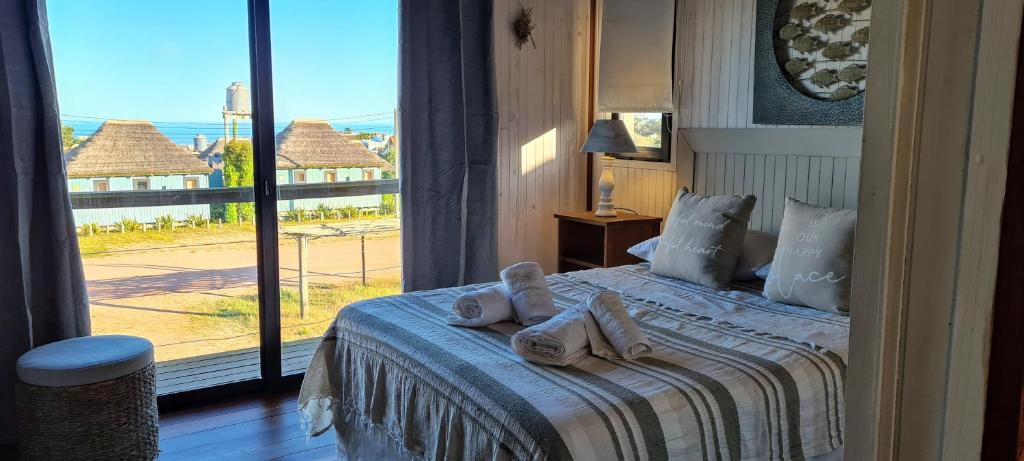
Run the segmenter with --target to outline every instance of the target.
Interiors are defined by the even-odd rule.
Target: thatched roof
[[[159,131],[151,122],[140,120],[106,120],[97,131],[83,142],[66,153],[66,169],[69,177],[123,176],[144,176],[186,174],[210,174],[212,170],[205,161],[200,160],[190,149],[176,144]]]
[[[390,163],[368,150],[365,146],[336,130],[324,120],[296,119],[277,135],[277,169],[315,168],[372,167],[378,167],[389,171],[394,168]]]
[[[207,148],[200,152],[198,156],[201,160],[210,161],[210,158],[216,155],[222,155],[224,151],[226,143],[224,137],[219,137],[221,138],[217,138],[215,142],[207,146]]]

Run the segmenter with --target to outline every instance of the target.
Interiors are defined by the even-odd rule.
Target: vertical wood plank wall
[[[504,267],[515,262],[530,260],[539,262],[548,273],[556,271],[556,222],[553,217],[554,212],[584,210],[586,186],[585,157],[577,152],[587,134],[587,92],[589,57],[590,0],[495,0],[495,63],[499,116],[498,232],[499,264]],[[533,8],[535,46],[528,41],[521,49],[516,49],[512,26],[522,7]]]
[[[809,203],[836,208],[856,208],[860,161],[860,157],[817,155],[698,153],[696,157],[694,192],[705,195],[754,194],[759,199],[750,219],[750,228],[777,234],[780,228],[786,196]]]
[[[761,188],[767,182],[775,195],[758,195],[765,202],[754,211],[758,221],[752,220],[751,227],[770,231],[777,230],[781,214],[781,206],[786,194],[807,198],[816,203],[845,207],[855,207],[858,179],[859,159],[824,153],[820,156],[790,155],[786,152],[767,152],[760,154],[689,152],[685,139],[686,130],[693,128],[738,128],[743,129],[782,128],[778,126],[754,124],[752,118],[756,0],[679,0],[677,15],[676,74],[676,106],[673,164],[651,167],[649,163],[618,161],[614,172],[617,182],[614,198],[617,206],[631,208],[643,214],[666,216],[676,189],[685,186],[702,193],[737,193],[755,189],[754,180],[759,174]],[[822,194],[823,183],[832,186],[828,194]],[[779,176],[769,176],[763,165]],[[594,171],[595,186],[601,171]],[[811,192],[812,181],[818,190]],[[743,167],[729,169],[734,163]]]

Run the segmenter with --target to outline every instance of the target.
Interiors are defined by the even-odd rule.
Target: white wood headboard
[[[860,174],[860,128],[750,128],[744,129],[686,129],[684,135],[694,154],[693,186],[695,192],[703,195],[754,194],[759,198],[750,220],[750,228],[778,234],[786,196],[810,203],[835,208],[856,208]]]

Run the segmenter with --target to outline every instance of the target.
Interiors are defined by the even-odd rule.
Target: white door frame
[[[848,382],[846,456],[850,460],[888,459],[977,459],[980,454],[996,266],[1022,8],[1022,0],[874,0],[860,185],[851,318],[851,357]]]

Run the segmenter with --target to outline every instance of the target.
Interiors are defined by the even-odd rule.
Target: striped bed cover
[[[804,459],[833,452],[844,443],[845,367],[848,317],[774,303],[760,296],[756,286],[737,286],[725,293],[650,274],[646,264],[552,275],[548,279],[559,308],[574,306],[599,288],[619,291],[634,318],[656,347],[652,357],[632,362],[589,357],[567,368],[545,367],[526,362],[510,350],[509,338],[522,327],[508,322],[477,330],[446,325],[444,318],[454,298],[474,286],[409,293],[355,303],[343,309],[326,333],[311,363],[300,394],[299,408],[310,435],[320,435],[334,426],[341,455],[369,459],[385,452],[412,459],[691,459],[695,460]],[[356,446],[369,440],[378,447]]]

